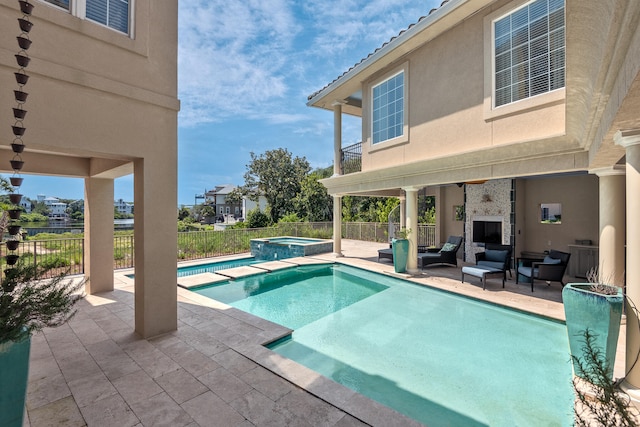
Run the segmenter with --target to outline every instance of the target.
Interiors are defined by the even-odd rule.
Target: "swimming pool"
[[[227,300],[227,304],[295,329],[291,338],[274,343],[270,349],[428,425],[505,426],[572,425],[573,394],[566,327],[561,323],[344,265],[317,267],[300,267],[229,282],[236,289],[225,296],[220,295],[226,285],[200,289],[197,293]]]
[[[181,277],[204,273],[210,272],[211,273],[222,270],[237,267],[251,265],[260,262],[253,257],[244,257],[246,258],[241,258],[196,265],[179,267],[177,271],[177,276]]]

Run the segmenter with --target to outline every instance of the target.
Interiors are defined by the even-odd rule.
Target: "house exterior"
[[[119,199],[114,201],[114,207],[117,212],[121,214],[130,215],[134,213],[134,204],[131,202],[127,202],[122,199]]]
[[[31,77],[23,89],[29,94],[23,108],[28,112],[22,124],[27,129],[22,139],[26,148],[20,155],[25,164],[19,173],[28,181],[30,174],[83,178],[85,186],[85,273],[88,279],[84,292],[91,294],[112,290],[114,286],[113,263],[113,225],[114,179],[133,174],[135,213],[135,331],[143,337],[154,336],[177,329],[177,301],[175,286],[177,232],[176,228],[177,174],[177,114],[180,106],[177,97],[177,0],[28,0],[35,6],[31,15],[25,18],[34,25],[28,35],[33,44],[23,53],[31,59],[24,72]],[[25,17],[17,0],[0,0],[0,105],[6,126],[0,126],[0,173],[14,173],[9,161],[14,159],[11,108],[17,106],[13,91],[19,88],[14,73],[19,71],[15,55],[21,51],[15,38],[22,33],[17,20]]]
[[[44,204],[47,208],[49,212],[48,215],[48,219],[54,221],[63,221],[68,219],[67,210],[68,204],[61,202],[58,198],[39,194],[37,197],[37,201]]]
[[[443,243],[450,234],[466,237],[461,256],[470,261],[483,245],[479,224],[497,224],[500,243],[514,245],[516,255],[553,249],[574,253],[573,262],[587,260],[619,286],[626,284],[627,295],[638,304],[640,297],[640,227],[636,219],[640,216],[640,40],[640,1],[626,0],[448,0],[309,97],[307,105],[331,111],[334,117],[334,176],[322,181],[334,199],[334,252],[340,256],[341,195],[399,196],[404,213],[402,224],[417,230],[417,192],[424,188],[436,198],[438,240]],[[353,173],[344,173],[341,127],[344,113],[362,118],[361,170]],[[625,383],[634,398],[640,395],[640,366],[633,366],[640,340],[638,328],[627,328],[627,365],[630,370]],[[417,270],[417,243],[412,239],[408,269]],[[636,312],[627,310],[628,322],[636,322]]]
[[[223,221],[230,217],[234,218],[238,218],[242,217],[242,202],[238,200],[238,202],[226,199],[228,195],[238,187],[232,184],[231,184],[218,185],[213,189],[205,192],[205,203],[215,207],[216,217],[216,221]]]

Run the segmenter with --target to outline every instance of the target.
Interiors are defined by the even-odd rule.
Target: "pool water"
[[[232,268],[251,265],[260,262],[253,257],[244,257],[246,258],[241,258],[204,264],[195,265],[193,266],[179,267],[177,271],[177,276],[181,277],[204,273],[213,273],[217,271]]]
[[[278,341],[270,349],[429,426],[508,426],[573,425],[573,396],[569,350],[565,324],[389,277],[343,265],[328,267],[301,267],[229,282],[235,290],[223,291],[225,284],[197,290],[215,299],[226,298],[226,303],[296,330],[289,339]]]

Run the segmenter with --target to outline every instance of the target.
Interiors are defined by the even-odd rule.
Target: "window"
[[[122,32],[128,33],[129,9],[129,0],[86,0],[86,18],[102,24]]]
[[[69,9],[70,3],[69,5],[69,0],[44,0],[47,2],[60,7],[63,8],[68,11]]]
[[[372,94],[373,101],[372,134],[372,140],[373,144],[389,140],[403,135],[404,123],[404,70],[379,84],[373,87]]]
[[[108,27],[129,35],[129,0],[73,0],[73,9],[70,0],[43,0],[49,3],[61,7],[68,11],[73,11],[73,15],[99,23]]]
[[[565,13],[564,0],[536,0],[495,21],[493,25],[495,58],[494,67],[494,78],[495,92],[494,103],[496,107],[565,87]]]

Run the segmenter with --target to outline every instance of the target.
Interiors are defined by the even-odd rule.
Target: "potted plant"
[[[567,329],[575,375],[580,376],[582,371],[577,362],[587,360],[584,350],[584,333],[588,329],[593,339],[592,345],[605,359],[609,377],[613,377],[613,369],[623,307],[624,299],[621,287],[607,284],[599,275],[595,269],[586,274],[590,283],[570,283],[563,288],[562,295]]]
[[[406,269],[409,247],[409,242],[408,237],[412,230],[404,227],[395,231],[395,236],[392,240],[392,247],[393,255],[394,269],[396,273],[404,273]]]
[[[14,266],[5,269],[0,282],[0,426],[22,426],[23,414],[25,404],[28,373],[31,334],[44,328],[61,325],[75,314],[74,304],[83,296],[79,291],[85,281],[74,281],[66,277],[65,271],[46,279],[51,268],[25,263],[20,258]]]

